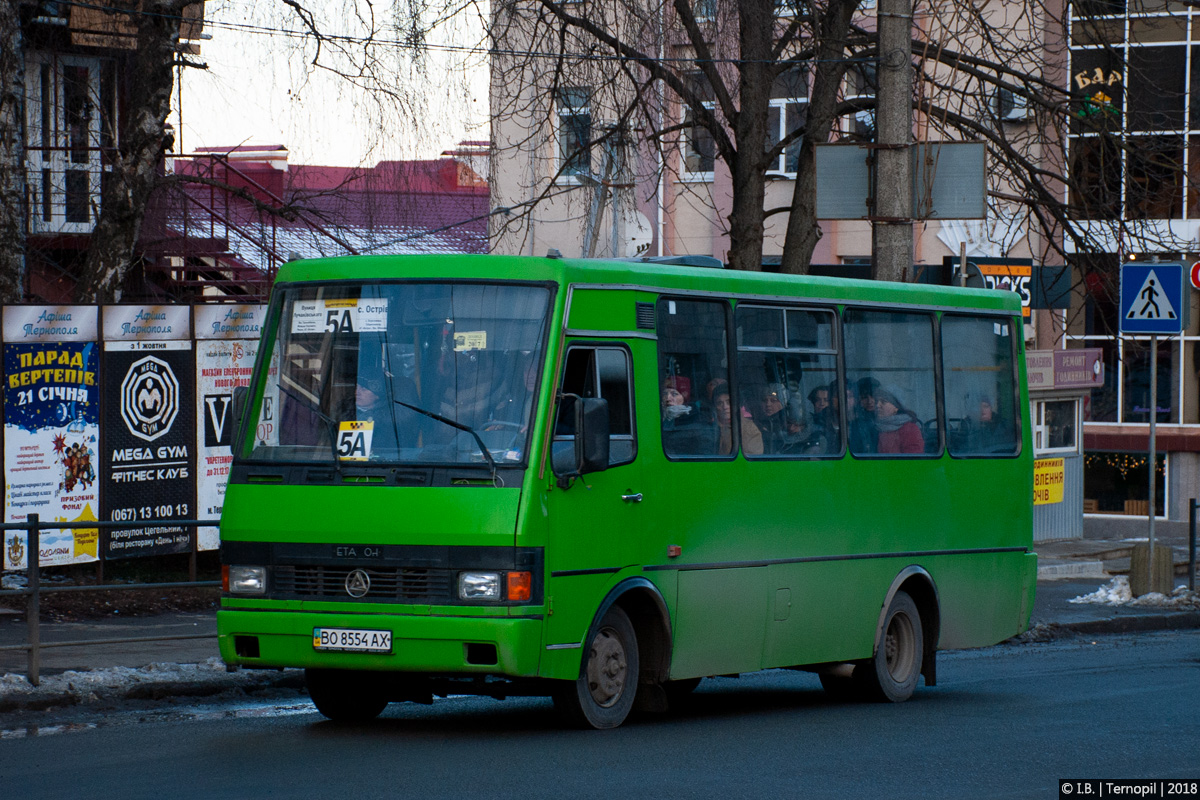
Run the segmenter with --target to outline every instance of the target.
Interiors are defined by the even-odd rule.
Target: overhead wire
[[[626,63],[648,60],[654,63],[691,65],[705,63],[730,65],[749,64],[772,64],[780,62],[772,59],[754,59],[722,58],[700,59],[682,56],[660,56],[637,58],[615,54],[592,53],[582,54],[565,54],[561,52],[524,50],[430,42],[415,43],[403,39],[331,33],[315,33],[309,30],[259,25],[250,23],[211,19],[202,19],[203,27],[234,32],[286,38],[302,41],[318,40],[338,44],[372,45],[406,50],[500,56],[513,56],[540,59],[560,59],[566,57],[573,61]],[[63,0],[57,5],[111,11],[113,6],[80,0]],[[125,12],[191,22],[196,20],[178,14],[143,11]],[[828,59],[841,63],[875,60],[873,56],[861,58]],[[805,63],[822,63],[823,59],[804,59]]]

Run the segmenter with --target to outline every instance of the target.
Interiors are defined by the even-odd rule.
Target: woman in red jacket
[[[890,453],[919,454],[924,452],[924,440],[919,422],[914,414],[904,407],[893,390],[881,388],[875,391],[876,413],[875,421],[878,434],[878,454]]]

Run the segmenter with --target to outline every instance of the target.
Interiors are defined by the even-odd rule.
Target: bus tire
[[[912,696],[922,669],[924,644],[920,613],[914,600],[905,591],[896,591],[885,617],[874,657],[857,668],[855,677],[862,673],[865,688],[871,698],[883,702],[903,702]]]
[[[311,699],[319,712],[328,719],[343,722],[364,722],[376,718],[388,704],[388,699],[379,682],[361,673],[353,673],[337,670],[305,669],[306,686]]]
[[[619,607],[614,605],[606,612],[587,643],[579,678],[564,685],[554,696],[555,706],[570,724],[579,727],[599,729],[612,729],[622,724],[630,713],[637,690],[639,671],[639,658],[636,633],[626,613]]]

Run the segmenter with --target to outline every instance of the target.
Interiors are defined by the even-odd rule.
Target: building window
[[[805,126],[808,102],[806,74],[798,67],[786,71],[776,78],[772,90],[768,114],[768,133],[767,150],[774,148],[787,135]],[[802,140],[798,138],[787,145],[785,149],[768,168],[768,172],[776,172],[794,175],[797,171]]]
[[[1147,517],[1149,513],[1149,490],[1148,453],[1105,452],[1100,451],[1084,454],[1084,509],[1086,513],[1114,514]],[[1156,455],[1156,490],[1155,515],[1163,518],[1167,502],[1166,493],[1166,458],[1162,453]]]
[[[91,233],[99,209],[102,182],[111,165],[117,122],[117,106],[115,94],[116,70],[111,60],[75,55],[28,52],[25,81],[27,140],[32,146],[26,150],[26,173],[37,177],[29,182],[31,215],[30,228],[32,233]]]
[[[1070,193],[1071,213],[1075,219],[1128,220],[1195,218],[1200,210],[1196,189],[1187,187],[1189,153],[1190,131],[1200,126],[1200,81],[1200,32],[1188,23],[1186,12],[1164,14],[1145,5],[1113,0],[1075,0],[1071,7],[1069,88],[1071,93],[1069,136]]]
[[[1150,417],[1150,336],[1119,336],[1118,288],[1101,277],[1117,274],[1118,266],[1116,256],[1075,256],[1076,279],[1088,286],[1083,305],[1068,312],[1067,348],[1098,348],[1103,351],[1104,385],[1093,389],[1083,405],[1083,423],[1148,424]],[[1158,337],[1156,423],[1169,425],[1200,425],[1200,320],[1195,313],[1183,336]],[[1164,260],[1193,262],[1194,254],[1164,254]]]
[[[685,102],[683,106],[684,139],[683,148],[683,163],[685,178],[693,180],[712,180],[715,164],[715,141],[710,130],[696,122],[694,109]],[[686,75],[684,79],[693,95],[698,99],[704,108],[711,111],[715,110],[714,92],[708,80],[699,71]]]
[[[591,87],[560,88],[557,93],[558,139],[558,148],[561,161],[561,174],[572,176],[591,176],[592,113],[590,105]]]
[[[1039,455],[1067,453],[1076,453],[1079,449],[1079,415],[1080,401],[1073,400],[1051,400],[1034,402],[1032,411],[1035,454]]]
[[[717,0],[693,0],[692,7],[693,14],[696,20],[701,21],[709,21],[715,19],[717,7]]]
[[[851,66],[847,74],[845,94],[844,98],[848,103],[857,100],[868,101],[870,107],[857,111],[848,119],[846,131],[852,139],[859,141],[874,141],[876,136],[876,114],[873,102],[878,88],[875,63],[861,62]]]

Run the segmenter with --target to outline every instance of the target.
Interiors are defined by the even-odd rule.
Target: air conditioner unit
[[[998,119],[1004,122],[1023,122],[1031,119],[1031,113],[1026,98],[1007,89],[998,88],[993,96],[994,102],[993,109]]]

